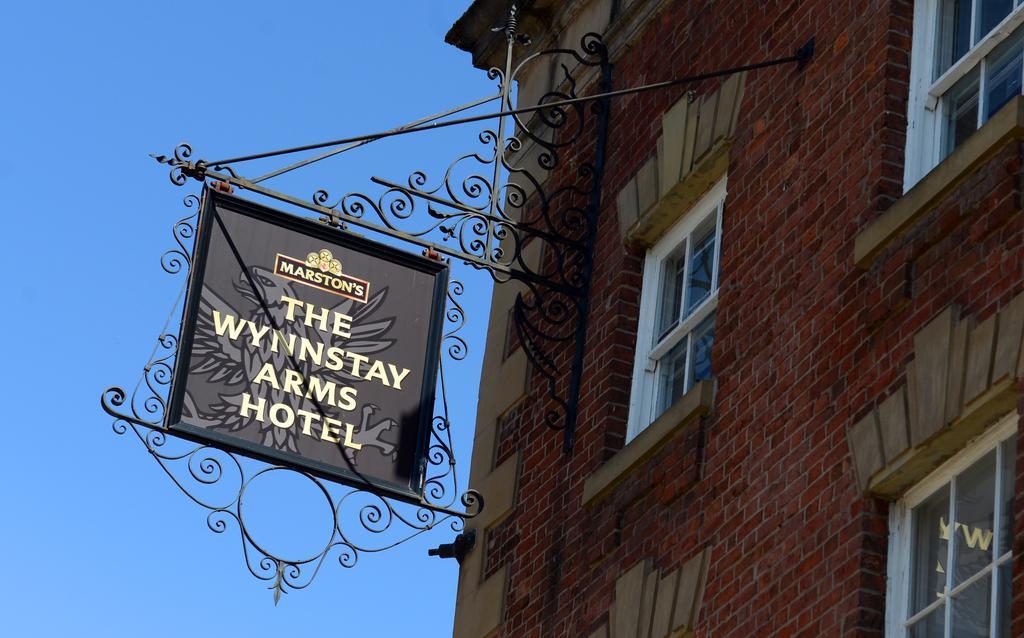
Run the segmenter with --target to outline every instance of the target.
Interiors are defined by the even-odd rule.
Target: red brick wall
[[[698,635],[717,638],[761,636],[883,636],[888,506],[859,494],[846,441],[847,425],[900,384],[915,332],[951,302],[983,320],[1024,286],[1024,217],[1020,213],[1021,147],[1015,143],[1001,152],[864,272],[853,267],[854,235],[901,196],[912,4],[911,0],[768,2],[679,0],[667,6],[614,68],[616,88],[790,54],[812,35],[818,40],[816,57],[802,73],[789,66],[749,74],[729,170],[729,193],[724,212],[720,295],[713,359],[719,385],[714,415],[668,445],[605,500],[587,509],[581,505],[583,480],[624,444],[643,260],[623,250],[614,208],[615,195],[654,151],[662,113],[684,94],[685,88],[634,95],[614,101],[598,234],[577,442],[571,458],[562,454],[560,436],[541,425],[544,412],[553,408],[540,375],[533,375],[530,396],[498,441],[499,454],[517,446],[522,456],[516,508],[487,549],[489,568],[511,568],[502,636],[585,636],[605,620],[617,576],[640,559],[650,558],[665,572],[679,566],[705,545],[714,547]],[[1024,503],[1018,501],[1014,613],[1017,635],[1024,635]],[[570,152],[555,181],[577,168]],[[572,151],[588,159],[593,148],[581,144]],[[570,350],[557,355],[567,371]],[[1024,472],[1024,443],[1017,471]]]

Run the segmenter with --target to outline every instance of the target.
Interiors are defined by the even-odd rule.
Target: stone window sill
[[[590,505],[604,498],[629,475],[632,470],[652,456],[674,437],[700,416],[710,412],[714,398],[714,379],[705,379],[694,385],[688,392],[624,447],[585,480],[583,498],[583,505]]]
[[[1024,139],[1024,96],[1017,96],[1004,106],[977,131],[877,219],[856,236],[854,255],[856,267],[868,269],[884,249],[902,237],[944,197],[975,172],[990,158],[1012,141]]]

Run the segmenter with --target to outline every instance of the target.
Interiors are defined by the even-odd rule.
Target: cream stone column
[[[503,566],[484,579],[485,551],[488,533],[512,512],[515,502],[519,456],[518,451],[495,466],[499,419],[519,403],[526,395],[528,362],[521,348],[510,353],[506,352],[512,309],[516,296],[526,288],[511,282],[495,286],[493,296],[481,377],[481,382],[469,484],[484,497],[484,510],[479,516],[467,522],[466,529],[476,531],[476,543],[461,564],[456,606],[454,634],[455,638],[481,638],[494,632],[502,620],[508,576],[507,567]],[[534,242],[523,251],[527,263],[537,264],[540,257],[539,242]]]

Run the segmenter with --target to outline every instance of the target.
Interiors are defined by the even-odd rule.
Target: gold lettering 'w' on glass
[[[1012,535],[1013,478],[1016,437],[1012,437],[980,459],[913,509],[912,521],[913,555],[911,563],[911,589],[906,626],[909,638],[974,638],[1009,637],[1010,543]]]

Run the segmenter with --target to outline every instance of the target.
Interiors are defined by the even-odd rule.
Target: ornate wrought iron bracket
[[[498,85],[498,93],[388,131],[215,161],[193,158],[192,146],[181,143],[170,156],[153,155],[158,162],[169,165],[171,182],[180,186],[192,179],[209,184],[219,183],[315,213],[322,222],[340,230],[354,227],[422,248],[425,252],[488,272],[497,283],[515,282],[521,289],[512,312],[516,334],[535,374],[545,378],[548,394],[543,417],[546,426],[563,432],[563,447],[567,454],[573,448],[581,382],[591,275],[611,98],[670,87],[737,72],[790,63],[803,67],[813,52],[813,40],[789,57],[612,92],[611,67],[605,46],[597,34],[585,34],[578,49],[548,49],[516,57],[530,39],[518,33],[514,6],[502,30],[507,40],[505,65],[487,73]],[[467,318],[458,300],[465,290],[459,281],[451,281],[446,312],[445,355],[440,365],[440,412],[433,420],[423,501],[412,502],[358,488],[345,488],[298,471],[311,482],[329,507],[329,542],[310,557],[277,557],[246,526],[243,503],[250,483],[286,467],[253,465],[247,459],[204,445],[189,447],[163,430],[163,415],[176,355],[177,335],[170,327],[173,309],[134,392],[112,387],[102,397],[102,406],[113,418],[117,434],[132,433],[188,497],[208,511],[208,526],[217,534],[237,525],[249,571],[269,584],[276,602],[283,592],[308,586],[328,556],[336,555],[341,566],[353,567],[362,553],[382,551],[444,524],[457,534],[484,506],[479,493],[458,490],[444,382],[444,363],[465,359],[468,345],[459,333]],[[376,177],[370,180],[381,189],[375,196],[353,191],[335,198],[324,188],[317,188],[307,197],[297,197],[266,186],[270,180],[383,138],[486,120],[496,123],[477,134],[481,149],[459,156],[437,178],[416,170],[402,182]],[[535,105],[513,107],[512,86],[538,64],[557,71],[557,82]],[[189,269],[196,214],[174,224],[175,245],[160,261],[171,275]],[[244,177],[239,166],[249,161],[315,151],[320,152],[254,177]],[[461,534],[454,543],[437,548],[438,555],[458,557],[473,540]],[[452,116],[495,101],[501,102],[498,112],[456,118]],[[570,164],[561,155],[581,141],[592,149],[588,159],[577,148]],[[593,92],[579,96],[577,82],[584,75],[593,79]],[[184,200],[191,209],[200,201],[191,194]]]
[[[582,38],[579,49],[549,49],[531,54],[514,63],[517,48],[531,41],[518,32],[514,5],[503,30],[507,41],[505,66],[489,70],[489,77],[498,80],[499,93],[395,129],[331,141],[213,161],[192,160],[192,147],[182,143],[171,156],[153,156],[171,167],[171,182],[182,185],[190,178],[215,180],[319,214],[322,221],[336,227],[355,226],[407,242],[489,272],[497,283],[517,281],[526,289],[516,299],[513,316],[517,337],[535,371],[547,380],[550,401],[542,416],[547,427],[563,431],[564,452],[571,452],[575,435],[597,214],[599,209],[610,100],[624,95],[673,87],[737,73],[793,63],[802,71],[814,54],[813,37],[789,56],[626,89],[611,90],[611,71],[607,51],[598,35],[589,33]],[[375,197],[355,191],[334,199],[325,188],[316,190],[310,198],[297,197],[262,186],[261,182],[379,139],[494,119],[498,124],[478,134],[485,150],[459,156],[433,185],[424,171],[413,172],[404,184],[375,176],[371,181],[385,189]],[[529,72],[532,65],[548,62],[560,70],[559,81],[533,105],[512,107],[512,84]],[[249,180],[239,175],[233,167],[250,161],[323,149],[332,149]],[[573,176],[561,162],[561,152],[592,134],[594,156],[578,165]],[[597,72],[597,92],[578,96],[576,82],[581,70]],[[500,99],[499,112],[453,119],[449,116]],[[561,382],[560,355],[565,344],[573,344],[568,383]],[[535,242],[543,248],[539,257],[528,256],[528,247]]]
[[[517,337],[535,372],[546,379],[550,400],[544,414],[545,425],[564,432],[564,449],[571,451],[576,420],[591,266],[609,110],[607,97],[595,100],[576,94],[579,72],[595,72],[597,92],[605,95],[610,87],[611,69],[605,47],[597,34],[584,35],[578,50],[561,48],[538,51],[516,61],[516,51],[530,40],[518,32],[514,7],[503,29],[507,43],[505,66],[489,70],[489,77],[498,81],[498,94],[397,129],[338,141],[331,150],[252,179],[239,174],[239,163],[326,147],[320,144],[211,162],[193,158],[192,147],[182,143],[171,156],[153,156],[171,167],[171,182],[181,186],[190,179],[216,181],[319,214],[321,221],[335,227],[356,227],[411,244],[489,273],[497,283],[516,281],[523,287],[513,313]],[[371,181],[383,189],[375,197],[356,191],[334,198],[322,187],[305,199],[266,187],[264,181],[383,137],[488,119],[497,123],[477,135],[484,149],[457,157],[435,181],[423,171],[414,171],[403,183],[375,176]],[[513,108],[513,84],[540,63],[559,70],[559,81],[533,107]],[[582,139],[593,140],[593,157],[570,168],[563,164],[561,154]],[[454,121],[444,117],[499,99],[501,112]],[[558,356],[563,350],[569,352],[569,384],[559,382],[565,364]]]

